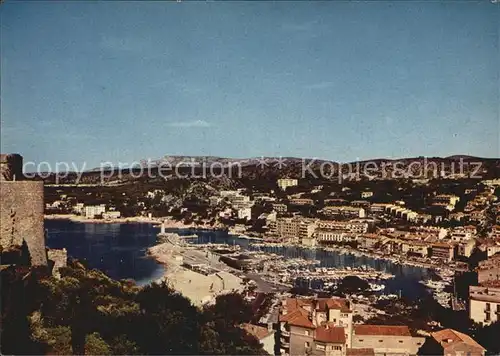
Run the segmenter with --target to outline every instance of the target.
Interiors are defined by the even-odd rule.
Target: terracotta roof
[[[345,344],[346,340],[345,335],[345,329],[342,327],[322,326],[317,328],[314,339],[321,342],[328,343],[336,343]]]
[[[319,310],[328,310],[333,309],[340,310],[343,312],[347,313],[351,312],[351,311],[347,303],[347,300],[342,298],[318,298],[317,300],[316,309]]]
[[[402,326],[380,325],[355,325],[354,329],[355,335],[373,335],[396,336],[411,336],[408,326]]]
[[[280,315],[279,320],[282,321],[287,322],[292,319],[296,317],[301,315],[305,317],[308,317],[309,313],[305,310],[301,308],[297,309],[296,309],[291,312],[287,312],[287,314],[284,314]]]
[[[299,313],[298,313],[293,317],[291,318],[287,321],[289,325],[313,329],[315,328],[314,324],[309,320],[309,318]]]
[[[458,343],[463,343],[467,345],[482,349],[482,350],[487,351],[484,348],[469,336],[452,329],[446,329],[436,332],[430,334],[436,341],[440,343],[444,350],[450,346],[455,345]]]
[[[247,323],[243,323],[240,327],[250,334],[257,338],[259,340],[260,340],[272,334],[273,332],[264,327],[252,324]]]
[[[357,348],[355,349],[351,348],[347,348],[346,352],[346,356],[373,356],[375,355],[374,350],[373,348]]]

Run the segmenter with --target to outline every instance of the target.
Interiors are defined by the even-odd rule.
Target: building
[[[478,277],[478,283],[481,284],[490,281],[500,281],[500,255],[496,255],[484,261],[479,262],[479,264],[476,270]]]
[[[89,206],[85,206],[84,209],[84,214],[86,218],[91,219],[96,218],[94,217],[100,216],[106,211],[106,207],[105,204],[99,204],[101,205]]]
[[[330,216],[337,216],[353,218],[364,218],[366,215],[365,209],[359,207],[347,206],[327,206],[322,209],[322,211],[325,215]]]
[[[358,235],[353,233],[342,230],[319,229],[318,229],[314,232],[318,243],[341,242],[346,242],[355,241]]]
[[[309,219],[297,217],[293,217],[291,218],[277,218],[274,229],[275,234],[280,238],[289,242],[302,243],[302,240],[306,240],[311,239],[313,235],[317,225],[315,219]]]
[[[373,349],[373,353],[377,356],[390,355],[416,355],[418,351],[425,341],[425,338],[421,337],[413,337],[410,333],[410,329],[406,326],[376,325],[355,325],[352,344],[352,348],[364,348]]]
[[[339,230],[347,232],[356,233],[360,234],[365,233],[369,231],[371,227],[371,223],[365,220],[358,220],[354,219],[346,222],[347,221],[326,220],[322,220],[318,221],[318,228],[325,230]]]
[[[104,219],[108,219],[113,220],[111,219],[116,219],[120,218],[121,214],[119,211],[111,211],[107,212],[103,212],[102,214],[102,218]]]
[[[304,206],[312,206],[314,203],[313,199],[305,198],[293,198],[295,199],[290,199],[289,202],[291,205]]]
[[[273,210],[279,213],[286,213],[288,208],[286,204],[276,203],[274,204],[272,204]]]
[[[298,180],[296,179],[292,179],[286,178],[284,179],[278,179],[277,182],[278,187],[282,189],[282,190],[286,190],[286,188],[296,186],[298,185]]]
[[[279,318],[280,326],[280,353],[286,355],[303,355],[309,353],[321,355],[341,356],[345,355],[346,349],[351,345],[352,325],[352,311],[349,303],[346,299],[338,298],[288,298],[283,300]]]
[[[444,261],[451,262],[455,257],[455,245],[450,243],[435,243],[431,244],[431,257],[435,259],[440,259]]]
[[[468,335],[459,332],[453,329],[445,329],[431,334],[432,341],[438,346],[432,349],[436,351],[432,352],[437,355],[450,356],[484,356],[486,350]]]
[[[1,154],[0,157],[0,235],[1,247],[3,251],[21,247],[25,241],[28,248],[32,265],[47,265],[47,254],[45,244],[44,215],[44,185],[43,181],[33,181],[23,180],[24,177],[22,173],[23,160],[21,155],[15,154]]]
[[[472,239],[464,241],[458,242],[457,247],[457,255],[469,258],[471,256],[475,246],[476,246],[476,241],[473,239]]]
[[[275,351],[274,352],[275,342],[275,331],[271,329],[256,325],[247,323],[241,325],[241,328],[245,330],[249,334],[255,337],[261,343],[264,350],[270,355],[274,355]]]
[[[380,242],[382,236],[374,234],[364,234],[360,236],[359,236],[358,240],[360,249],[361,248],[368,249],[374,249],[376,245]]]
[[[484,325],[488,325],[497,321],[500,321],[500,282],[497,287],[479,286],[469,286],[469,318],[475,322]]]

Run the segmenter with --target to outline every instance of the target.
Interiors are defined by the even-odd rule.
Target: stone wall
[[[7,181],[2,179],[0,182],[0,238],[2,249],[8,249],[14,246],[21,246],[25,239],[30,253],[32,265],[47,265],[47,256],[45,248],[44,219],[44,189],[43,182],[39,181]]]

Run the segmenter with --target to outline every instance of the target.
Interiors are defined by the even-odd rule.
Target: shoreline
[[[164,224],[166,229],[183,229],[206,230],[224,230],[224,227],[215,227],[203,225],[191,224],[186,224],[181,221],[173,220],[169,218],[150,218],[141,216],[129,217],[122,217],[114,219],[89,219],[79,215],[71,214],[44,214],[44,220],[65,220],[80,223],[105,224],[115,224],[138,223],[142,223],[158,225]]]

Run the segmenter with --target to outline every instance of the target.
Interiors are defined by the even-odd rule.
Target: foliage
[[[240,328],[239,324],[250,321],[253,315],[251,307],[239,294],[220,295],[214,304],[201,310],[192,305],[189,300],[176,292],[165,282],[140,288],[127,281],[116,281],[96,270],[89,270],[77,262],[71,262],[68,267],[61,269],[61,279],[56,279],[50,275],[29,279],[29,283],[10,283],[8,288],[2,288],[2,320],[5,326],[2,331],[2,351],[14,354],[42,354],[48,352],[55,355],[80,354],[104,355],[111,354],[265,354],[259,342]],[[16,280],[26,281],[25,272]],[[7,336],[14,340],[24,340],[23,343],[8,341]],[[14,278],[2,272],[2,278]],[[30,293],[26,293],[26,284],[30,289]]]

